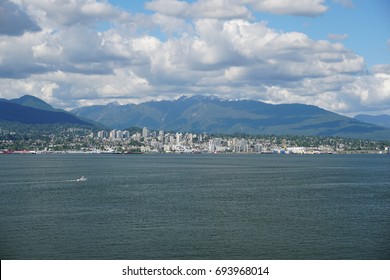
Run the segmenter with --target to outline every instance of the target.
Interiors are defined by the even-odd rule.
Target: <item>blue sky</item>
[[[364,57],[368,66],[383,63],[390,63],[390,57],[389,46],[387,41],[390,37],[390,1],[382,0],[367,1],[361,0],[359,1],[354,1],[354,7],[345,7],[339,4],[332,2],[328,2],[329,8],[328,12],[320,16],[311,18],[266,14],[262,13],[257,17],[266,19],[272,27],[288,31],[299,31],[307,34],[312,38],[319,40],[328,40],[328,34],[347,34],[347,39],[341,40],[344,45],[358,54]]]
[[[56,107],[67,108],[113,102],[125,103],[176,98],[184,94],[214,95],[229,99],[252,99],[276,104],[283,103],[301,103],[314,105],[349,116],[360,113],[377,114],[390,112],[390,2],[385,0],[196,0],[189,1],[175,0],[127,1],[123,0],[51,0],[1,0],[0,8],[0,97],[13,98],[26,94],[31,94],[43,99]]]
[[[368,67],[377,64],[390,63],[390,46],[388,42],[390,35],[390,1],[386,0],[354,0],[352,1],[327,1],[326,4],[329,8],[327,12],[321,15],[313,17],[303,17],[287,15],[280,15],[263,12],[254,12],[253,15],[258,21],[264,20],[268,22],[271,27],[288,32],[297,31],[308,34],[311,38],[319,40],[329,40],[328,34],[348,34],[346,39],[341,40],[345,46],[354,51],[365,58]],[[153,12],[145,8],[145,1],[110,0],[109,2],[133,13],[139,13],[152,14]],[[186,1],[192,3],[196,1]],[[162,34],[160,38],[165,38]],[[344,3],[351,3],[349,5]]]

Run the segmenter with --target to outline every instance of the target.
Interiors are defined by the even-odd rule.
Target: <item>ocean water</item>
[[[299,259],[390,259],[390,155],[149,155],[0,155],[0,259]],[[84,175],[89,179],[83,183],[74,180]]]

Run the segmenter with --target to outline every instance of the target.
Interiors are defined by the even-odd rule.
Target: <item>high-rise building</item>
[[[106,131],[102,130],[98,132],[97,137],[103,139],[103,138],[107,138],[108,134]]]
[[[145,126],[142,131],[142,137],[146,138],[150,136],[150,132]]]
[[[131,140],[132,139],[136,141],[140,141],[141,139],[141,135],[142,137],[141,133],[138,132],[134,134],[131,136]]]
[[[176,145],[179,145],[182,141],[182,133],[176,133],[175,137],[176,135]]]
[[[210,153],[214,153],[216,150],[216,149],[213,139],[212,139],[210,140],[209,141],[209,147],[208,149]]]
[[[163,142],[164,138],[164,131],[162,130],[160,130],[158,136],[158,141]]]
[[[217,146],[221,146],[222,144],[222,139],[220,138],[215,138],[214,140],[214,144]]]
[[[193,140],[193,134],[192,133],[188,133],[186,139],[187,137],[187,142],[188,144],[192,144]]]
[[[123,132],[121,130],[117,130],[116,133],[116,138],[118,139],[122,139],[123,137]]]
[[[255,149],[256,154],[257,153],[261,153],[263,149],[263,146],[259,143],[257,143],[254,145]]]
[[[111,131],[109,137],[112,139],[116,139],[116,136],[117,130],[115,129]]]
[[[123,139],[127,139],[130,138],[130,132],[126,130],[122,132],[122,135]]]

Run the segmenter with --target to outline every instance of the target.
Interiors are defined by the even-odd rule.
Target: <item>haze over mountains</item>
[[[354,118],[360,121],[377,125],[385,127],[390,128],[390,115],[383,114],[374,116],[370,115],[361,114],[354,117]]]
[[[105,105],[82,107],[74,109],[72,113],[103,124],[110,128],[123,129],[133,126],[184,132],[201,132],[231,134],[237,133],[254,134],[297,135],[330,136],[375,139],[390,139],[390,129],[366,123],[331,112],[314,106],[299,104],[291,104],[273,105],[257,101],[245,100],[226,100],[211,96],[183,96],[178,99],[170,101],[154,101],[137,104],[120,105],[116,103],[112,103]]]

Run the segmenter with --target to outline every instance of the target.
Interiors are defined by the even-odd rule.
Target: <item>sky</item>
[[[69,109],[81,106],[106,104],[113,101],[122,104],[143,102],[153,100],[172,100],[182,95],[213,95],[226,99],[251,99],[275,104],[288,103],[310,104],[348,116],[364,113],[375,115],[385,113],[390,114],[390,1],[386,0],[161,0],[138,1],[118,0],[0,0],[0,97],[8,99],[19,97],[26,94],[37,96],[57,108]]]

